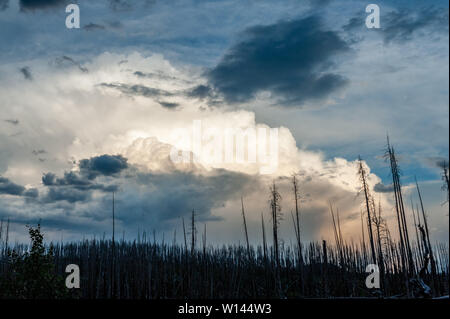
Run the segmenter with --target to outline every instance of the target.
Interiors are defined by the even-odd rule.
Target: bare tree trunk
[[[424,223],[426,234],[426,238],[429,252],[429,256],[431,265],[432,280],[433,294],[434,296],[437,291],[436,280],[436,267],[432,249],[429,235],[429,231],[426,214],[424,208],[422,198],[417,180],[415,177],[416,186],[420,203],[422,212],[422,215]]]
[[[372,228],[372,224],[371,211],[369,203],[370,199],[370,195],[366,179],[366,172],[363,166],[361,157],[359,157],[359,170],[360,178],[362,185],[362,190],[364,191],[366,208],[367,212],[367,222],[369,238],[372,256],[372,260],[375,264],[377,259],[376,256],[374,242]]]
[[[297,181],[295,175],[293,177],[293,187],[295,203],[295,220],[293,220],[297,242],[297,246],[298,258],[299,268],[301,283],[302,294],[304,294],[304,288],[303,265],[302,247],[301,238],[300,215],[298,201],[299,197],[298,190],[298,186]]]
[[[385,156],[389,157],[390,164],[391,168],[391,172],[393,180],[394,190],[395,205],[397,216],[397,220],[399,231],[401,250],[401,254],[402,266],[404,273],[405,277],[405,281],[406,291],[408,297],[410,296],[409,283],[409,275],[412,275],[414,271],[411,262],[412,256],[409,244],[409,239],[407,229],[404,209],[401,191],[401,188],[399,175],[397,161],[395,156],[395,152],[389,141],[389,137],[387,137],[387,151]]]
[[[267,259],[267,246],[265,230],[265,226],[264,222],[263,213],[261,213],[262,232],[263,240],[263,251],[264,259],[265,263]]]
[[[424,259],[424,263],[418,275],[418,282],[420,291],[419,292],[420,298],[421,297],[423,297],[428,298],[432,296],[432,292],[429,286],[425,284],[424,279],[425,275],[429,262],[431,258],[430,253],[430,247],[429,247],[424,228],[421,224],[419,227],[424,245],[425,250]],[[415,296],[415,297],[419,297],[419,296]]]
[[[194,253],[196,241],[196,236],[195,219],[195,212],[196,211],[192,210],[191,225],[191,254],[193,255]]]
[[[362,246],[364,259],[365,261],[367,260],[366,251],[365,237],[364,226],[363,216],[363,212],[362,209],[360,213],[361,219],[361,223],[362,241]]]
[[[270,201],[272,213],[273,239],[274,252],[276,265],[275,268],[275,284],[277,288],[280,299],[283,295],[281,284],[280,275],[280,260],[279,249],[278,234],[279,220],[281,217],[281,209],[280,204],[281,196],[277,190],[275,183],[274,181],[271,190],[271,199]]]
[[[186,253],[188,251],[187,246],[187,242],[186,231],[185,226],[184,217],[182,217],[183,232],[184,238],[185,249]]]
[[[379,252],[378,251],[380,269],[381,281],[383,284],[382,291],[384,290],[385,286],[385,267],[383,254],[381,238],[381,234],[380,229],[382,225],[381,208],[381,204],[379,201],[378,216],[376,219],[376,224],[377,236]]]
[[[411,207],[413,215],[413,218],[416,236],[417,247],[419,251],[420,257],[420,264],[422,267],[423,263],[423,254],[422,245],[419,236],[418,227],[420,224],[420,220],[419,223],[416,219],[416,214],[414,209],[414,205],[412,199],[411,200]],[[418,209],[417,212],[418,213],[419,213]]]
[[[206,226],[206,222],[204,225],[204,231],[202,240],[203,246],[203,255],[206,256],[206,229],[207,231]]]
[[[333,208],[331,203],[329,203],[330,207],[330,212],[332,217],[333,227],[335,238],[336,245],[338,252],[340,262],[341,266],[344,262],[343,258],[343,254],[341,244],[341,240],[337,226],[336,221],[334,214]]]
[[[246,220],[244,206],[243,202],[243,198],[241,196],[241,200],[242,212],[243,222],[245,234],[246,243],[248,259],[250,260],[251,259],[250,248],[248,236],[248,233]]]
[[[6,253],[8,253],[9,249],[8,245],[9,237],[10,220],[8,216],[6,230],[6,234],[5,243]]]
[[[278,232],[280,213],[280,207],[279,202],[281,198],[281,197],[276,188],[275,182],[273,182],[273,186],[271,189],[271,204],[272,216],[273,236],[273,240],[275,259],[277,267],[279,267],[280,263],[279,255],[279,251]]]

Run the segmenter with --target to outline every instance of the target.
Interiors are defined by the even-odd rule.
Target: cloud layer
[[[208,223],[208,239],[215,242],[237,242],[242,239],[240,197],[244,197],[251,240],[260,243],[261,212],[269,223],[268,186],[275,180],[283,196],[282,238],[288,242],[293,235],[289,214],[293,208],[291,174],[297,174],[301,190],[301,207],[305,239],[330,239],[329,201],[339,211],[346,240],[360,237],[360,212],[363,206],[354,160],[361,154],[370,168],[369,184],[393,230],[395,224],[388,164],[380,158],[387,131],[398,151],[406,199],[415,195],[409,184],[416,175],[424,187],[424,199],[436,239],[448,238],[447,214],[439,175],[443,158],[448,160],[448,26],[448,8],[433,7],[423,10],[414,3],[406,11],[389,1],[382,3],[382,29],[366,30],[364,4],[330,1],[214,1],[116,1],[82,2],[82,30],[70,30],[64,27],[63,1],[4,1],[0,2],[0,31],[3,41],[0,53],[0,218],[10,217],[17,232],[25,224],[41,219],[52,235],[63,231],[65,239],[111,231],[112,191],[116,196],[117,229],[133,236],[138,229],[165,231],[180,230],[181,220],[195,209],[199,223]],[[208,162],[197,153],[198,163],[175,163],[169,159],[173,144],[183,150],[191,150],[195,121],[200,121],[203,134],[209,130],[278,128],[279,164],[272,174],[260,175],[261,163]],[[184,130],[181,136],[173,133],[180,129]],[[263,142],[257,148],[268,148]],[[202,136],[205,145],[209,136]]]
[[[89,72],[82,72],[75,63],[62,68],[35,62],[31,67],[36,71],[35,81],[28,81],[27,97],[14,89],[15,83],[10,83],[1,93],[8,103],[20,105],[28,110],[27,114],[20,114],[20,125],[25,133],[19,140],[28,156],[22,156],[22,163],[2,158],[7,163],[6,176],[14,176],[40,191],[20,209],[17,200],[4,202],[2,217],[12,216],[14,222],[20,223],[41,218],[54,228],[78,229],[82,219],[87,231],[98,232],[109,228],[112,191],[116,192],[118,219],[118,225],[128,232],[133,232],[139,227],[164,229],[168,230],[179,227],[181,217],[188,217],[192,210],[196,211],[199,222],[216,223],[218,237],[227,232],[240,232],[236,206],[243,195],[250,217],[256,225],[261,211],[268,212],[266,197],[270,183],[275,179],[286,196],[285,211],[287,217],[291,206],[289,177],[296,171],[301,176],[305,219],[312,222],[310,238],[315,238],[327,228],[328,205],[324,205],[329,199],[349,214],[359,210],[360,203],[355,198],[359,186],[354,163],[343,159],[325,160],[320,153],[298,149],[290,130],[279,127],[279,165],[272,175],[259,175],[258,163],[174,163],[170,158],[171,147],[181,141],[171,133],[178,128],[192,128],[193,120],[201,120],[204,128],[212,127],[223,129],[228,127],[249,128],[266,127],[261,123],[256,123],[254,113],[243,111],[203,108],[201,102],[185,93],[191,88],[202,84],[183,81],[187,76],[158,55],[147,57],[135,53],[130,55],[103,54],[85,65]],[[102,85],[106,79],[111,83],[122,83],[119,87],[155,87],[156,92],[182,92],[174,95],[182,108],[176,112],[160,106],[159,95],[149,94],[121,94],[116,86]],[[2,191],[25,196],[25,188],[4,179]],[[136,77],[134,73],[137,68],[146,74],[161,74],[157,77]],[[371,175],[371,186],[381,181],[376,175]],[[47,110],[45,117],[39,116],[44,103]],[[36,155],[45,156],[46,161],[35,161]],[[16,153],[19,149],[13,144],[6,145]],[[11,112],[5,115],[11,119],[18,114]],[[31,142],[37,137],[46,144]],[[71,103],[75,98],[80,102],[75,105]],[[36,126],[31,123],[37,121],[42,124]],[[13,143],[14,138],[4,140]],[[33,167],[32,172],[24,167]],[[4,71],[14,72],[13,68]]]

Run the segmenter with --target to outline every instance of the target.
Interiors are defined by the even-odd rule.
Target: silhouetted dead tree
[[[278,238],[279,230],[279,226],[281,218],[282,218],[280,202],[281,200],[281,196],[276,187],[275,183],[274,181],[270,191],[270,204],[272,221],[273,239],[273,246],[275,258],[275,270],[274,274],[275,284],[276,289],[280,298],[284,296],[284,293],[281,285],[280,270],[280,255],[279,236]]]
[[[372,216],[370,204],[370,193],[369,188],[367,182],[367,174],[366,170],[363,165],[361,157],[358,157],[358,172],[362,186],[361,192],[362,191],[364,192],[366,209],[367,215],[367,225],[372,258],[373,263],[376,263],[377,258],[376,257],[375,249],[373,232],[372,227]]]
[[[185,227],[184,217],[182,217],[182,224],[183,228],[184,242],[185,249],[186,253],[188,251],[187,244],[186,228]]]
[[[418,274],[417,279],[417,283],[416,288],[414,292],[414,297],[430,298],[432,296],[432,292],[429,286],[425,284],[424,280],[426,273],[427,268],[430,261],[430,247],[428,247],[428,243],[423,225],[419,225],[419,229],[422,236],[423,244],[425,249],[423,258],[424,262]]]
[[[261,223],[262,227],[263,245],[263,250],[264,262],[268,261],[267,260],[267,244],[265,230],[265,225],[264,220],[263,213],[261,213]]]
[[[196,211],[192,210],[191,221],[191,254],[194,254],[196,243],[196,235],[195,218],[195,212]]]
[[[204,225],[204,231],[202,235],[203,255],[206,256],[206,247],[207,233],[206,222]]]
[[[414,276],[414,267],[408,232],[408,229],[406,219],[400,180],[400,173],[394,149],[390,144],[388,136],[387,139],[387,150],[384,156],[389,159],[391,169],[391,173],[393,181],[394,191],[395,207],[397,215],[397,220],[399,231],[401,250],[400,251],[403,269],[407,269],[409,271],[405,271],[405,282],[408,297],[410,295],[409,284],[409,276]]]
[[[296,238],[297,240],[299,259],[298,258],[300,265],[302,262],[302,256],[301,252],[302,248],[301,241],[301,235],[300,218],[299,203],[300,196],[298,188],[298,184],[295,175],[293,175],[292,180],[295,205],[295,219],[293,219]]]
[[[383,253],[382,236],[382,228],[384,227],[385,223],[385,222],[381,215],[381,203],[379,200],[378,209],[378,215],[377,215],[373,198],[372,199],[372,205],[374,213],[373,220],[376,229],[377,235],[378,258],[378,262],[380,269],[380,276],[381,282],[383,285],[382,290],[384,289],[385,285],[384,276],[385,278],[385,266]]]
[[[335,217],[335,214],[331,202],[329,203],[330,209],[330,213],[332,218],[333,228],[337,250],[341,266],[345,263],[344,260],[343,248],[342,243],[343,245],[342,235],[340,229],[340,224],[338,220],[338,216]]]
[[[367,259],[366,248],[365,237],[365,233],[364,228],[365,230],[364,223],[364,215],[362,210],[362,208],[360,212],[361,222],[361,229],[362,245],[362,249],[363,255],[365,262]]]
[[[418,226],[420,225],[420,217],[418,220],[416,217],[415,208],[414,210],[414,205],[411,198],[411,207],[413,215],[413,219],[415,230],[416,236],[417,246],[419,250],[419,259],[422,266],[423,262],[423,254],[422,243],[419,236]],[[417,208],[417,217],[419,217],[419,211]]]
[[[280,265],[279,246],[279,240],[278,236],[279,224],[282,217],[281,210],[280,202],[281,200],[281,196],[276,187],[275,183],[274,181],[270,191],[270,204],[272,221],[273,239],[274,252],[275,256],[276,265],[278,266]]]
[[[8,216],[6,229],[5,244],[5,248],[6,252],[9,252],[9,248],[8,244],[9,240],[10,221],[10,219]]]
[[[434,293],[437,289],[436,284],[436,267],[433,253],[430,240],[430,236],[429,231],[427,218],[424,207],[420,190],[418,182],[415,176],[415,182],[420,204],[421,206],[423,222],[424,222],[426,239],[429,253],[430,265],[431,263],[432,282],[433,291]]]
[[[243,198],[241,196],[241,200],[242,214],[243,222],[245,237],[246,241],[247,253],[249,259],[251,258],[250,249],[250,247],[248,235],[247,224],[245,214],[244,206],[243,202]]]
[[[302,291],[304,290],[303,265],[302,246],[301,237],[300,214],[299,203],[300,197],[298,185],[297,180],[295,175],[293,175],[292,180],[295,205],[295,219],[293,215],[293,223],[295,231],[296,241],[297,239],[297,245],[298,261],[301,280],[301,283]]]

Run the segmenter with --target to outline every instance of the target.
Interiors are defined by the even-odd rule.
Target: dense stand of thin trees
[[[369,289],[365,286],[366,266],[372,262],[365,252],[368,248],[357,242],[345,242],[338,248],[325,241],[310,243],[304,246],[301,263],[298,259],[298,252],[295,246],[280,244],[277,259],[273,245],[266,252],[263,246],[250,246],[249,250],[244,246],[233,245],[219,247],[207,246],[203,249],[187,250],[182,245],[164,244],[149,240],[145,233],[141,239],[131,242],[121,240],[116,242],[114,252],[112,248],[113,244],[111,239],[95,239],[69,243],[53,243],[54,261],[57,272],[63,275],[66,266],[73,263],[80,266],[81,274],[81,297],[86,298],[239,298],[348,297],[380,297],[380,290]],[[404,269],[400,254],[400,244],[391,242],[384,260],[386,267],[382,293],[387,297],[406,297],[404,275],[409,269]],[[434,248],[437,266],[435,296],[448,295],[448,245],[438,243]],[[418,266],[422,265],[421,255],[417,246],[413,244],[412,252]],[[10,248],[22,253],[28,250],[29,246],[17,244]],[[431,274],[424,272],[422,280],[426,283],[432,282]],[[6,259],[6,248],[3,244],[1,255],[2,262]],[[7,264],[3,263],[0,269],[0,277],[6,270]],[[298,271],[301,264],[302,272]]]

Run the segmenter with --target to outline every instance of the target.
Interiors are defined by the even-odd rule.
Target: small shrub
[[[37,228],[29,227],[29,233],[31,241],[31,250],[21,255],[14,250],[8,252],[7,266],[7,271],[4,277],[0,279],[0,297],[4,298],[25,299],[44,299],[67,298],[70,296],[65,285],[64,279],[55,272],[53,260],[53,250],[52,245],[46,253],[43,241],[43,235],[41,231],[39,223]]]

